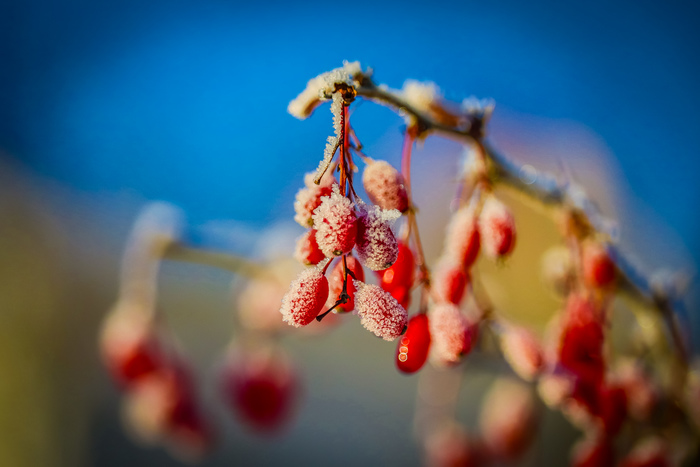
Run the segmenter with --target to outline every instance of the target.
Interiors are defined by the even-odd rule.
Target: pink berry
[[[408,323],[408,327],[404,336],[402,336],[397,347],[396,362],[398,369],[404,373],[413,373],[419,370],[424,364],[427,359],[431,341],[429,327],[429,320],[426,314],[418,314],[411,318]]]
[[[597,436],[585,439],[575,444],[572,450],[571,463],[571,467],[612,467],[614,464],[614,451],[609,438],[605,436]]]
[[[316,229],[309,229],[297,241],[294,257],[301,263],[305,265],[316,265],[326,257],[319,247],[316,240]]]
[[[636,444],[625,458],[620,462],[619,467],[669,467],[673,465],[670,448],[667,441],[659,437],[651,436],[641,440]]]
[[[481,243],[486,254],[490,257],[495,259],[503,257],[511,253],[515,245],[516,233],[514,220],[510,211],[505,204],[500,201],[493,196],[488,196],[484,202],[479,220],[479,227],[481,235]]]
[[[593,386],[597,386],[602,382],[605,372],[605,364],[603,356],[604,332],[600,310],[591,300],[578,294],[571,294],[567,302],[563,318],[558,350],[558,361],[561,366],[573,374],[581,381]]]
[[[481,243],[480,236],[475,209],[469,206],[464,206],[454,213],[448,225],[445,240],[445,255],[462,266],[464,270],[469,270],[477,258]]]
[[[263,432],[274,432],[285,426],[290,420],[298,399],[299,389],[298,381],[291,363],[285,355],[267,348],[236,350],[230,354],[222,371],[222,384],[223,396],[243,423],[255,430]]]
[[[367,329],[387,341],[391,341],[402,335],[406,328],[408,320],[406,310],[400,305],[396,299],[378,286],[364,283],[359,281],[353,281],[356,288],[355,297],[355,309],[361,318],[361,324]]]
[[[456,305],[449,303],[435,305],[431,310],[430,319],[430,330],[432,345],[432,357],[440,364],[449,365],[459,363],[464,355],[470,352],[476,339],[477,326],[464,316]]]
[[[493,456],[502,459],[513,460],[521,456],[530,445],[536,432],[537,418],[534,400],[530,390],[526,385],[510,379],[502,378],[495,381],[489,390],[482,406],[479,424],[483,440],[489,451]]]
[[[321,264],[317,267],[303,271],[296,280],[291,283],[289,290],[282,300],[282,305],[280,311],[285,322],[295,327],[305,326],[314,320],[323,307],[328,297],[329,289],[328,282],[322,271]]]
[[[490,465],[490,459],[484,447],[476,437],[470,436],[464,427],[453,422],[449,422],[439,426],[427,434],[425,442],[426,461],[425,465],[432,467],[480,467]]]
[[[594,288],[603,288],[609,286],[615,279],[616,273],[615,266],[607,251],[602,245],[592,242],[585,242],[582,248],[582,256],[583,278],[586,284]]]
[[[338,262],[332,268],[329,278],[329,295],[325,306],[328,308],[332,307],[337,301],[342,293],[345,276],[344,265],[341,257]],[[350,312],[355,308],[354,301],[354,296],[356,289],[352,277],[348,272],[347,285],[347,292],[349,296],[347,303],[342,304],[335,308],[338,312]],[[351,255],[347,255],[346,259],[348,270],[354,274],[355,278],[359,281],[364,281],[364,271],[360,262]]]
[[[395,263],[398,257],[398,243],[391,229],[391,224],[396,218],[397,211],[383,211],[377,206],[363,206],[362,213],[358,220],[358,225],[356,241],[356,248],[359,259],[363,265],[375,271],[385,270]]]
[[[469,274],[463,270],[460,266],[448,260],[441,260],[438,264],[434,271],[433,277],[431,283],[431,290],[433,298],[437,303],[452,303],[458,305],[461,301],[464,295],[465,289],[470,280]]]
[[[315,211],[313,217],[317,243],[322,252],[328,257],[339,256],[350,252],[355,244],[357,232],[357,217],[354,210],[354,204],[347,198],[341,195],[336,186],[330,196],[324,196],[321,203]]]
[[[300,189],[297,193],[294,205],[295,213],[295,220],[303,227],[307,228],[313,226],[313,212],[321,203],[322,197],[331,195],[332,191],[332,186],[337,183],[334,178],[328,171],[321,180],[321,184],[317,185],[313,182],[316,173],[307,173],[304,179],[305,183],[305,187]]]
[[[402,175],[386,161],[378,160],[369,163],[365,168],[363,175],[363,184],[368,196],[373,203],[387,210],[395,209],[401,212],[407,211],[409,205],[407,194]]]
[[[530,331],[524,328],[507,325],[501,335],[501,347],[504,357],[514,371],[522,378],[527,381],[532,381],[540,372],[544,364],[544,358],[541,346],[536,336]]]

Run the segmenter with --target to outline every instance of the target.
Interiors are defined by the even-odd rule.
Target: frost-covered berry
[[[529,330],[521,327],[511,326],[506,326],[501,335],[501,347],[504,357],[516,374],[527,381],[532,381],[540,372],[544,364],[544,358],[541,346],[536,336]]]
[[[320,249],[316,240],[316,229],[309,229],[297,241],[294,254],[294,258],[304,265],[316,265],[326,257]]]
[[[459,304],[464,296],[465,288],[470,280],[469,274],[462,269],[459,265],[448,260],[440,260],[434,271],[431,283],[431,292],[434,300],[438,303],[448,303]]]
[[[291,419],[299,394],[299,385],[294,369],[286,355],[267,347],[252,349],[235,349],[229,355],[221,374],[222,391],[224,397],[239,418],[248,426],[258,431],[269,432],[279,430]]]
[[[362,180],[366,192],[372,203],[381,207],[382,209],[389,210],[395,209],[401,212],[407,211],[409,205],[408,198],[402,175],[392,166],[388,162],[381,160],[372,161],[365,167]]]
[[[347,255],[346,260],[349,272],[347,282],[347,293],[349,297],[347,302],[336,307],[333,311],[342,312],[348,312],[354,310],[354,296],[356,288],[353,281],[350,271],[358,281],[364,281],[364,271],[359,261],[351,255]],[[333,267],[329,276],[329,295],[326,304],[326,308],[332,307],[339,299],[343,289],[343,284],[345,277],[344,265],[342,257]]]
[[[609,285],[614,281],[616,273],[615,266],[606,249],[598,243],[592,242],[585,242],[582,248],[582,258],[583,278],[586,284],[594,288],[603,288]]]
[[[493,383],[483,402],[479,422],[482,438],[490,453],[498,458],[513,460],[521,456],[530,445],[536,432],[537,416],[533,397],[528,386],[511,379],[501,378]]]
[[[361,318],[361,324],[367,329],[387,341],[391,341],[397,338],[405,331],[408,320],[406,310],[400,305],[396,299],[378,286],[364,283],[359,281],[353,281],[356,288],[355,297],[355,310]]]
[[[609,438],[605,436],[596,436],[582,439],[574,445],[571,455],[571,467],[612,467],[614,464],[614,451]]]
[[[449,303],[435,305],[431,310],[430,319],[430,330],[432,345],[431,357],[438,363],[448,365],[458,363],[464,355],[470,352],[476,339],[477,326],[464,316],[456,305]]]
[[[313,212],[321,203],[321,197],[328,196],[332,193],[332,186],[336,184],[335,178],[331,175],[329,170],[321,180],[320,185],[314,183],[315,172],[307,173],[304,178],[305,187],[300,189],[297,193],[294,204],[295,214],[295,221],[303,227],[307,228],[313,226]]]
[[[464,206],[454,213],[448,225],[445,240],[445,255],[457,262],[466,270],[470,268],[476,260],[479,252],[481,242],[476,213],[474,207],[468,206]]]
[[[464,427],[453,422],[448,422],[428,431],[425,441],[426,466],[431,467],[484,467],[490,464],[488,454],[478,439],[470,436]]]
[[[424,364],[428,356],[431,341],[429,327],[429,320],[427,314],[418,314],[411,318],[408,323],[408,327],[404,336],[402,336],[397,347],[396,360],[397,368],[404,373],[413,373],[419,370]]]
[[[515,244],[516,237],[515,224],[512,214],[506,205],[493,196],[488,196],[484,202],[479,220],[479,227],[481,235],[481,243],[486,254],[490,257],[495,259],[503,257],[511,253]]]
[[[352,201],[341,195],[336,184],[330,196],[323,196],[321,203],[314,212],[313,219],[317,243],[322,252],[328,257],[338,256],[350,252],[355,244],[357,232],[357,218]]]
[[[328,282],[322,271],[321,265],[314,268],[303,271],[296,280],[292,282],[288,291],[282,300],[282,305],[280,309],[284,321],[295,327],[305,326],[311,322],[320,312],[328,297],[329,289]]]
[[[391,229],[391,224],[401,215],[397,210],[387,211],[375,206],[361,205],[361,214],[358,220],[356,243],[356,249],[359,259],[363,265],[375,271],[387,269],[396,262],[398,255],[398,243]]]

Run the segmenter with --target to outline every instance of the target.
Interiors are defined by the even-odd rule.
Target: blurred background
[[[331,129],[330,113],[324,106],[305,123],[286,113],[287,104],[313,76],[353,59],[374,68],[376,81],[399,89],[406,78],[436,81],[447,98],[492,97],[497,103],[489,138],[496,147],[522,162],[556,171],[567,168],[575,179],[591,189],[606,214],[620,221],[620,241],[649,270],[661,267],[695,273],[700,251],[698,130],[700,119],[697,7],[696,2],[623,1],[553,2],[304,2],[239,3],[228,1],[166,1],[4,0],[0,12],[0,412],[0,466],[180,465],[163,450],[134,443],[124,432],[119,421],[119,395],[100,363],[96,345],[100,321],[116,297],[120,256],[132,222],[141,207],[150,200],[165,200],[182,208],[195,235],[216,247],[263,256],[273,250],[289,251],[302,229],[293,224],[293,199],[305,172],[315,169]],[[296,420],[283,435],[269,440],[249,434],[228,415],[215,390],[215,368],[230,336],[233,312],[229,274],[195,265],[167,264],[161,276],[161,306],[196,367],[210,408],[221,428],[220,444],[203,465],[419,465],[421,457],[410,433],[417,378],[398,375],[393,364],[394,345],[373,338],[352,318],[329,334],[312,338],[290,336],[284,340],[303,375],[306,397]],[[484,279],[504,313],[521,322],[540,326],[560,306],[538,282],[539,254],[558,239],[553,225],[537,211],[515,204],[520,244],[513,259],[503,269],[484,264]],[[430,259],[437,257],[462,150],[455,142],[429,139],[415,154],[415,192]],[[352,121],[370,156],[398,163],[402,120],[392,112],[366,102],[356,107]],[[563,465],[575,433],[557,416],[548,418],[527,465]],[[469,426],[490,373],[476,363],[460,395],[460,419]],[[545,443],[555,430],[562,443]],[[691,330],[698,324],[691,301]]]

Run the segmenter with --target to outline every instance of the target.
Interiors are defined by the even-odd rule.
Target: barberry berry
[[[524,328],[510,325],[506,325],[500,337],[501,347],[504,357],[516,374],[527,381],[532,381],[540,372],[544,364],[544,358],[541,346],[536,336],[530,331]]]
[[[388,268],[396,262],[398,255],[398,243],[391,229],[391,225],[400,215],[398,211],[385,211],[377,206],[369,206],[362,204],[360,208],[361,214],[358,219],[356,243],[356,249],[359,259],[363,265],[375,271],[384,270]]]
[[[387,341],[392,341],[401,335],[406,329],[408,320],[406,310],[399,304],[397,300],[388,293],[376,285],[366,284],[357,280],[353,281],[356,288],[355,297],[355,310],[361,318],[361,324],[367,329]]]
[[[589,240],[582,245],[582,260],[583,278],[586,284],[594,288],[603,288],[608,286],[613,283],[616,273],[615,266],[605,247],[598,243]]]
[[[351,255],[347,255],[346,259],[348,271],[347,286],[348,302],[338,305],[333,311],[346,312],[352,311],[355,307],[354,302],[354,296],[356,288],[353,282],[353,277],[359,281],[364,281],[364,271],[360,262]],[[338,301],[343,290],[343,286],[345,279],[345,272],[342,257],[332,268],[329,278],[329,295],[326,304],[326,308],[332,307]]]
[[[325,258],[325,254],[321,250],[318,245],[316,238],[316,229],[308,229],[302,236],[298,238],[294,254],[294,258],[304,265],[316,265]]]
[[[386,210],[390,210],[395,209],[401,212],[407,211],[409,205],[408,198],[402,175],[392,166],[388,162],[381,160],[376,160],[368,163],[364,170],[362,179],[365,190],[370,200],[376,205]]]
[[[435,268],[431,282],[431,290],[432,296],[436,303],[452,303],[458,305],[461,301],[464,295],[466,286],[470,280],[469,273],[465,272],[459,265],[443,257]]]
[[[339,256],[350,252],[355,244],[357,232],[357,218],[354,208],[354,203],[340,193],[336,184],[331,195],[323,197],[321,203],[315,210],[313,215],[314,227],[318,246],[327,257]]]
[[[431,341],[429,327],[429,320],[427,315],[422,313],[414,316],[408,321],[408,327],[404,336],[402,336],[397,347],[396,360],[397,368],[404,373],[413,373],[419,370],[424,364],[428,356]]]
[[[314,268],[303,270],[296,280],[292,282],[288,291],[282,300],[282,305],[280,309],[284,321],[295,327],[305,326],[314,320],[323,307],[328,297],[329,289],[328,281],[323,273],[322,266],[325,266],[325,261]]]
[[[464,206],[454,213],[447,227],[444,249],[446,256],[452,259],[461,265],[463,269],[469,270],[478,257],[481,243],[481,237],[478,225],[475,208],[472,206]]]
[[[479,228],[481,236],[481,243],[486,254],[490,257],[496,259],[501,258],[511,253],[515,245],[516,236],[515,223],[509,208],[495,197],[492,195],[485,198],[479,220]]]
[[[444,303],[433,306],[430,315],[430,329],[432,348],[431,356],[438,364],[449,365],[458,363],[462,357],[470,352],[476,339],[477,329],[477,324],[472,322],[464,316],[456,305],[449,303]]]
[[[322,197],[331,195],[333,185],[337,185],[335,178],[328,171],[321,180],[320,185],[314,183],[315,172],[307,173],[304,178],[305,187],[300,189],[297,193],[294,204],[295,214],[295,221],[303,227],[307,228],[313,226],[313,215],[314,211],[321,203]]]

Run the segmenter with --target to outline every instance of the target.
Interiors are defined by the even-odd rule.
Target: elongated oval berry
[[[436,303],[452,303],[458,305],[464,296],[465,288],[470,279],[469,274],[462,269],[459,265],[447,259],[444,259],[439,261],[435,269],[431,283],[431,293]]]
[[[313,226],[313,215],[314,211],[321,203],[322,197],[331,195],[332,191],[332,186],[337,184],[334,177],[328,171],[321,180],[320,184],[316,185],[313,180],[315,176],[314,172],[307,173],[304,178],[305,186],[297,192],[294,204],[295,214],[295,220],[303,227],[307,228]]]
[[[571,457],[571,467],[612,467],[614,464],[614,452],[610,439],[606,436],[591,436],[580,441],[575,444],[572,450]]]
[[[398,211],[385,211],[377,206],[362,206],[362,212],[358,220],[358,226],[356,242],[356,248],[359,259],[363,265],[375,271],[387,269],[396,262],[398,255],[398,243],[391,229],[391,225],[400,215]]]
[[[632,449],[627,455],[619,464],[619,467],[670,467],[674,465],[671,447],[667,440],[655,435],[644,438],[636,443]]]
[[[330,196],[323,197],[321,203],[315,211],[313,217],[317,243],[322,252],[328,257],[340,256],[351,251],[355,244],[357,232],[357,217],[354,210],[354,203],[347,198],[341,195],[336,184]]]
[[[332,307],[340,297],[342,292],[345,272],[342,258],[340,258],[331,271],[329,278],[329,295],[326,304],[326,309]],[[344,312],[350,312],[355,308],[354,299],[356,288],[353,282],[353,277],[348,273],[347,286],[347,291],[349,298],[347,302],[336,307],[333,311]],[[364,281],[364,271],[360,262],[351,255],[347,255],[346,259],[348,270],[354,274],[356,280],[360,281]]]
[[[601,314],[595,304],[585,297],[577,294],[572,294],[568,299],[563,319],[558,351],[558,363],[573,374],[580,380],[588,384],[596,386],[602,381],[605,373],[605,363],[603,357],[604,331]]]
[[[221,374],[222,389],[224,398],[243,423],[255,430],[263,432],[274,432],[284,427],[291,419],[299,394],[298,380],[291,362],[283,353],[265,347],[254,349],[236,349],[230,353]]]
[[[415,274],[415,262],[413,254],[409,246],[403,242],[399,242],[397,259],[392,266],[384,270],[378,272],[381,287],[390,292],[400,287],[410,289],[413,285]]]
[[[363,174],[363,184],[368,196],[373,203],[379,206],[383,209],[390,210],[395,209],[401,212],[407,211],[409,205],[408,198],[402,175],[392,166],[388,162],[381,160],[371,161],[365,168]]]
[[[319,247],[316,238],[316,229],[311,229],[306,232],[297,240],[294,257],[296,259],[301,263],[308,266],[317,264],[326,257]]]
[[[482,405],[479,424],[483,440],[491,453],[500,459],[514,460],[522,455],[530,445],[534,437],[538,420],[533,397],[529,388],[525,385],[514,380],[506,378],[500,378],[494,382],[488,392]]]
[[[295,327],[305,326],[314,320],[323,307],[328,297],[329,289],[328,281],[323,274],[321,265],[326,265],[323,263],[314,268],[303,271],[296,280],[291,283],[289,290],[282,300],[282,305],[280,309],[284,321]]]
[[[431,336],[432,357],[438,364],[449,365],[459,363],[464,355],[470,352],[476,338],[476,325],[464,316],[456,305],[450,303],[436,304],[431,310],[429,327]]]
[[[397,338],[405,331],[408,320],[406,310],[400,305],[396,299],[378,286],[364,283],[359,281],[353,281],[356,288],[355,297],[355,309],[361,318],[361,324],[367,329],[387,341],[391,341]]]
[[[431,341],[429,327],[429,320],[427,315],[421,313],[411,318],[408,322],[408,327],[404,336],[402,336],[397,347],[396,360],[397,368],[404,373],[413,373],[419,370],[424,364],[428,356]]]
[[[501,347],[504,357],[516,374],[527,381],[532,381],[540,372],[544,364],[544,360],[543,351],[537,338],[532,332],[525,328],[507,325],[504,329],[501,335]]]
[[[446,234],[444,250],[446,256],[461,265],[463,269],[468,270],[476,260],[479,252],[481,241],[475,209],[471,206],[464,206],[454,213],[448,225]]]
[[[582,258],[583,278],[586,284],[594,288],[604,288],[611,284],[615,279],[616,273],[615,266],[606,249],[598,243],[592,242],[585,242],[582,248]]]
[[[484,202],[479,220],[479,227],[481,235],[481,243],[486,254],[490,257],[495,259],[503,257],[511,253],[515,245],[516,236],[515,223],[512,214],[506,205],[493,196],[488,196]]]

